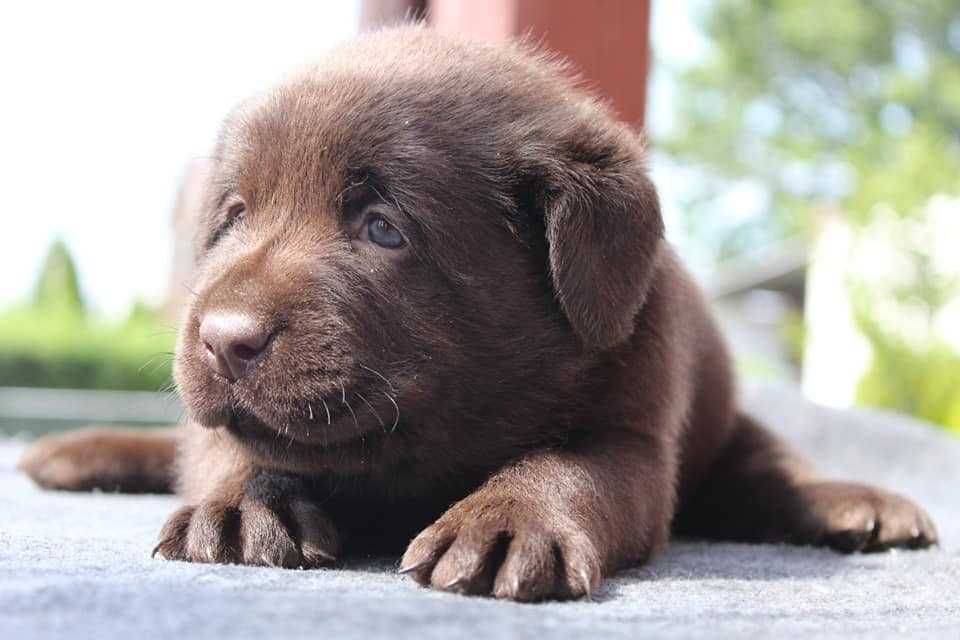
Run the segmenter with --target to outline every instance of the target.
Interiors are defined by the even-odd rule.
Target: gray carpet
[[[835,412],[808,406],[791,391],[769,388],[750,391],[748,404],[837,477],[882,483],[923,502],[939,525],[943,545],[938,550],[843,557],[827,551],[789,547],[679,542],[649,566],[626,571],[608,581],[591,602],[525,605],[429,592],[395,574],[395,559],[357,562],[343,569],[310,571],[195,565],[149,559],[156,532],[176,503],[173,498],[41,493],[13,470],[23,444],[14,440],[0,441],[0,638],[174,638],[182,633],[191,638],[407,638],[788,637],[960,637],[960,440],[904,418],[872,412]]]

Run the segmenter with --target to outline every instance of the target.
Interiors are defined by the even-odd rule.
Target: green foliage
[[[720,0],[703,4],[702,29],[713,46],[703,62],[678,74],[675,124],[657,142],[684,165],[701,170],[702,179],[693,182],[685,207],[690,217],[701,217],[708,204],[735,181],[745,180],[763,187],[770,199],[768,214],[722,230],[727,255],[745,252],[760,238],[772,239],[808,233],[818,208],[842,209],[854,222],[869,224],[874,204],[884,202],[906,217],[937,193],[960,194],[960,0]]]
[[[138,390],[158,390],[170,384],[174,330],[163,325],[156,312],[139,303],[135,305],[127,321],[118,325],[107,324],[88,315],[81,297],[76,269],[66,246],[59,240],[52,243],[37,283],[31,305],[19,307],[0,313],[0,386],[35,386],[69,388]]]
[[[702,3],[701,29],[712,46],[701,62],[678,73],[673,126],[656,141],[682,168],[695,174],[683,203],[687,228],[704,242],[721,246],[720,259],[745,253],[760,244],[788,237],[813,237],[822,211],[841,212],[859,235],[874,226],[882,215],[891,214],[905,223],[921,218],[934,197],[960,195],[960,0],[718,0]],[[859,387],[859,401],[905,411],[956,428],[960,419],[960,356],[933,334],[906,340],[895,316],[882,311],[891,307],[918,309],[932,322],[956,294],[954,273],[932,270],[926,248],[920,244],[904,256],[903,278],[895,288],[861,281],[855,303],[860,330],[873,347],[873,363]],[[711,204],[734,186],[745,184],[761,190],[767,200],[762,214],[750,217],[711,215]]]
[[[877,215],[877,219],[860,234],[852,255],[862,258],[849,261],[847,274],[856,324],[872,347],[872,363],[857,389],[857,400],[862,403],[898,409],[960,431],[960,355],[947,341],[949,307],[955,302],[960,309],[960,261],[956,257],[955,238],[960,237],[960,217],[948,200],[937,198],[910,219],[897,219],[892,211]]]
[[[858,387],[858,401],[869,405],[894,408],[941,425],[960,433],[960,356],[945,345],[934,343],[919,348],[882,327],[867,315],[860,313],[857,318],[860,329],[867,335],[873,350],[871,365]]]
[[[36,308],[19,308],[0,314],[0,386],[36,386],[66,388],[114,389],[155,391],[166,387],[170,380],[174,333],[172,329],[162,328],[154,317],[137,317],[117,327],[89,320],[70,312],[52,313]]]
[[[787,348],[789,360],[794,364],[801,364],[806,341],[806,327],[803,317],[799,312],[793,311],[788,311],[780,327],[780,336],[782,341]]]
[[[49,313],[59,314],[82,315],[85,306],[81,294],[75,264],[65,244],[60,240],[55,240],[50,246],[35,288],[34,297],[34,304],[37,308]]]

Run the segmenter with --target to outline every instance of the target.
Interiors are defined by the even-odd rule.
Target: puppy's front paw
[[[169,517],[161,532],[153,553],[166,559],[208,563],[235,563],[292,568],[312,568],[333,563],[340,548],[338,533],[325,512],[310,502],[297,498],[270,505],[246,496],[236,506],[219,500],[180,508]]]
[[[486,497],[474,494],[456,505],[412,541],[403,557],[400,571],[411,575],[421,585],[449,591],[525,601],[577,598],[588,594],[598,586],[601,578],[601,563],[594,545],[580,526],[570,519],[542,509],[537,505],[494,496]]]
[[[42,437],[29,446],[18,463],[18,469],[24,472],[39,486],[46,489],[67,490],[88,490],[97,485],[98,471],[94,463],[97,459],[97,451],[83,431]]]
[[[925,548],[937,543],[937,532],[932,520],[919,506],[904,497],[869,486],[837,482],[822,482],[804,486],[801,493],[804,512],[795,542],[825,546],[847,553],[880,551],[892,548]]]

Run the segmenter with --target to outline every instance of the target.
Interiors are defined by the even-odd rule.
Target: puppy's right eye
[[[401,247],[404,243],[403,235],[391,224],[386,219],[378,215],[370,217],[367,223],[367,235],[369,240],[375,244],[385,248],[395,249]]]
[[[238,203],[231,206],[228,210],[228,217],[226,222],[228,226],[242,219],[246,211],[246,207],[244,203]]]
[[[244,202],[239,202],[232,205],[227,209],[227,213],[224,220],[212,235],[206,245],[208,249],[216,245],[232,226],[244,218],[246,211],[246,206]]]

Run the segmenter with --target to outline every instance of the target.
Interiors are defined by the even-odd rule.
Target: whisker
[[[369,186],[380,199],[384,204],[387,204],[387,200],[373,184],[369,184]]]
[[[385,424],[370,402],[361,394],[357,392],[356,394],[367,406],[376,418],[380,424],[382,429],[386,432],[386,426]]]
[[[363,452],[365,449],[365,439],[363,433],[360,428],[359,424],[354,416],[355,429],[360,439],[361,445],[361,465],[363,462]],[[357,395],[364,401],[374,414],[377,418],[379,422],[381,420],[370,404],[361,394],[357,393]]]
[[[146,336],[149,338],[153,338],[161,335],[165,335],[176,334],[178,330],[170,328],[164,328],[163,330],[151,333]]]
[[[347,408],[350,412],[352,416],[353,420],[358,431],[359,431],[359,426],[356,415],[352,407],[349,403],[346,398],[345,388],[341,382],[342,398],[342,402]]]
[[[378,377],[387,384],[388,388],[393,393],[397,393],[391,382],[383,375],[379,372],[365,365],[361,364],[360,365],[362,368],[372,373]]]
[[[321,398],[321,402],[322,402],[326,413],[327,423],[329,426],[331,423],[331,416],[329,408],[326,402],[325,403],[325,399]]]
[[[170,411],[177,411],[182,418],[186,411],[186,407],[182,406],[178,398],[175,394],[170,393],[166,395],[164,402],[164,409]]]
[[[161,359],[161,365],[163,358],[168,358],[172,360],[173,354],[168,352],[160,352],[153,355],[142,365],[138,368],[137,373],[142,373],[145,368],[156,361],[157,359]]]
[[[309,415],[309,419],[311,422],[314,420],[313,409],[312,411],[312,406],[309,402],[308,405]]]
[[[185,416],[185,408],[179,401],[179,395],[177,391],[175,382],[171,380],[160,388],[157,392],[165,395],[164,404],[165,409],[171,409],[175,403],[180,405],[180,416],[177,423],[182,422]]]
[[[393,424],[390,430],[391,435],[395,430],[399,422],[400,416],[400,412],[399,407],[395,399],[389,394],[385,392],[382,392],[391,402],[395,408],[396,416]]]
[[[173,361],[172,355],[164,359],[160,359],[159,361],[155,362],[150,372],[151,376],[155,374],[165,365],[171,364]]]

